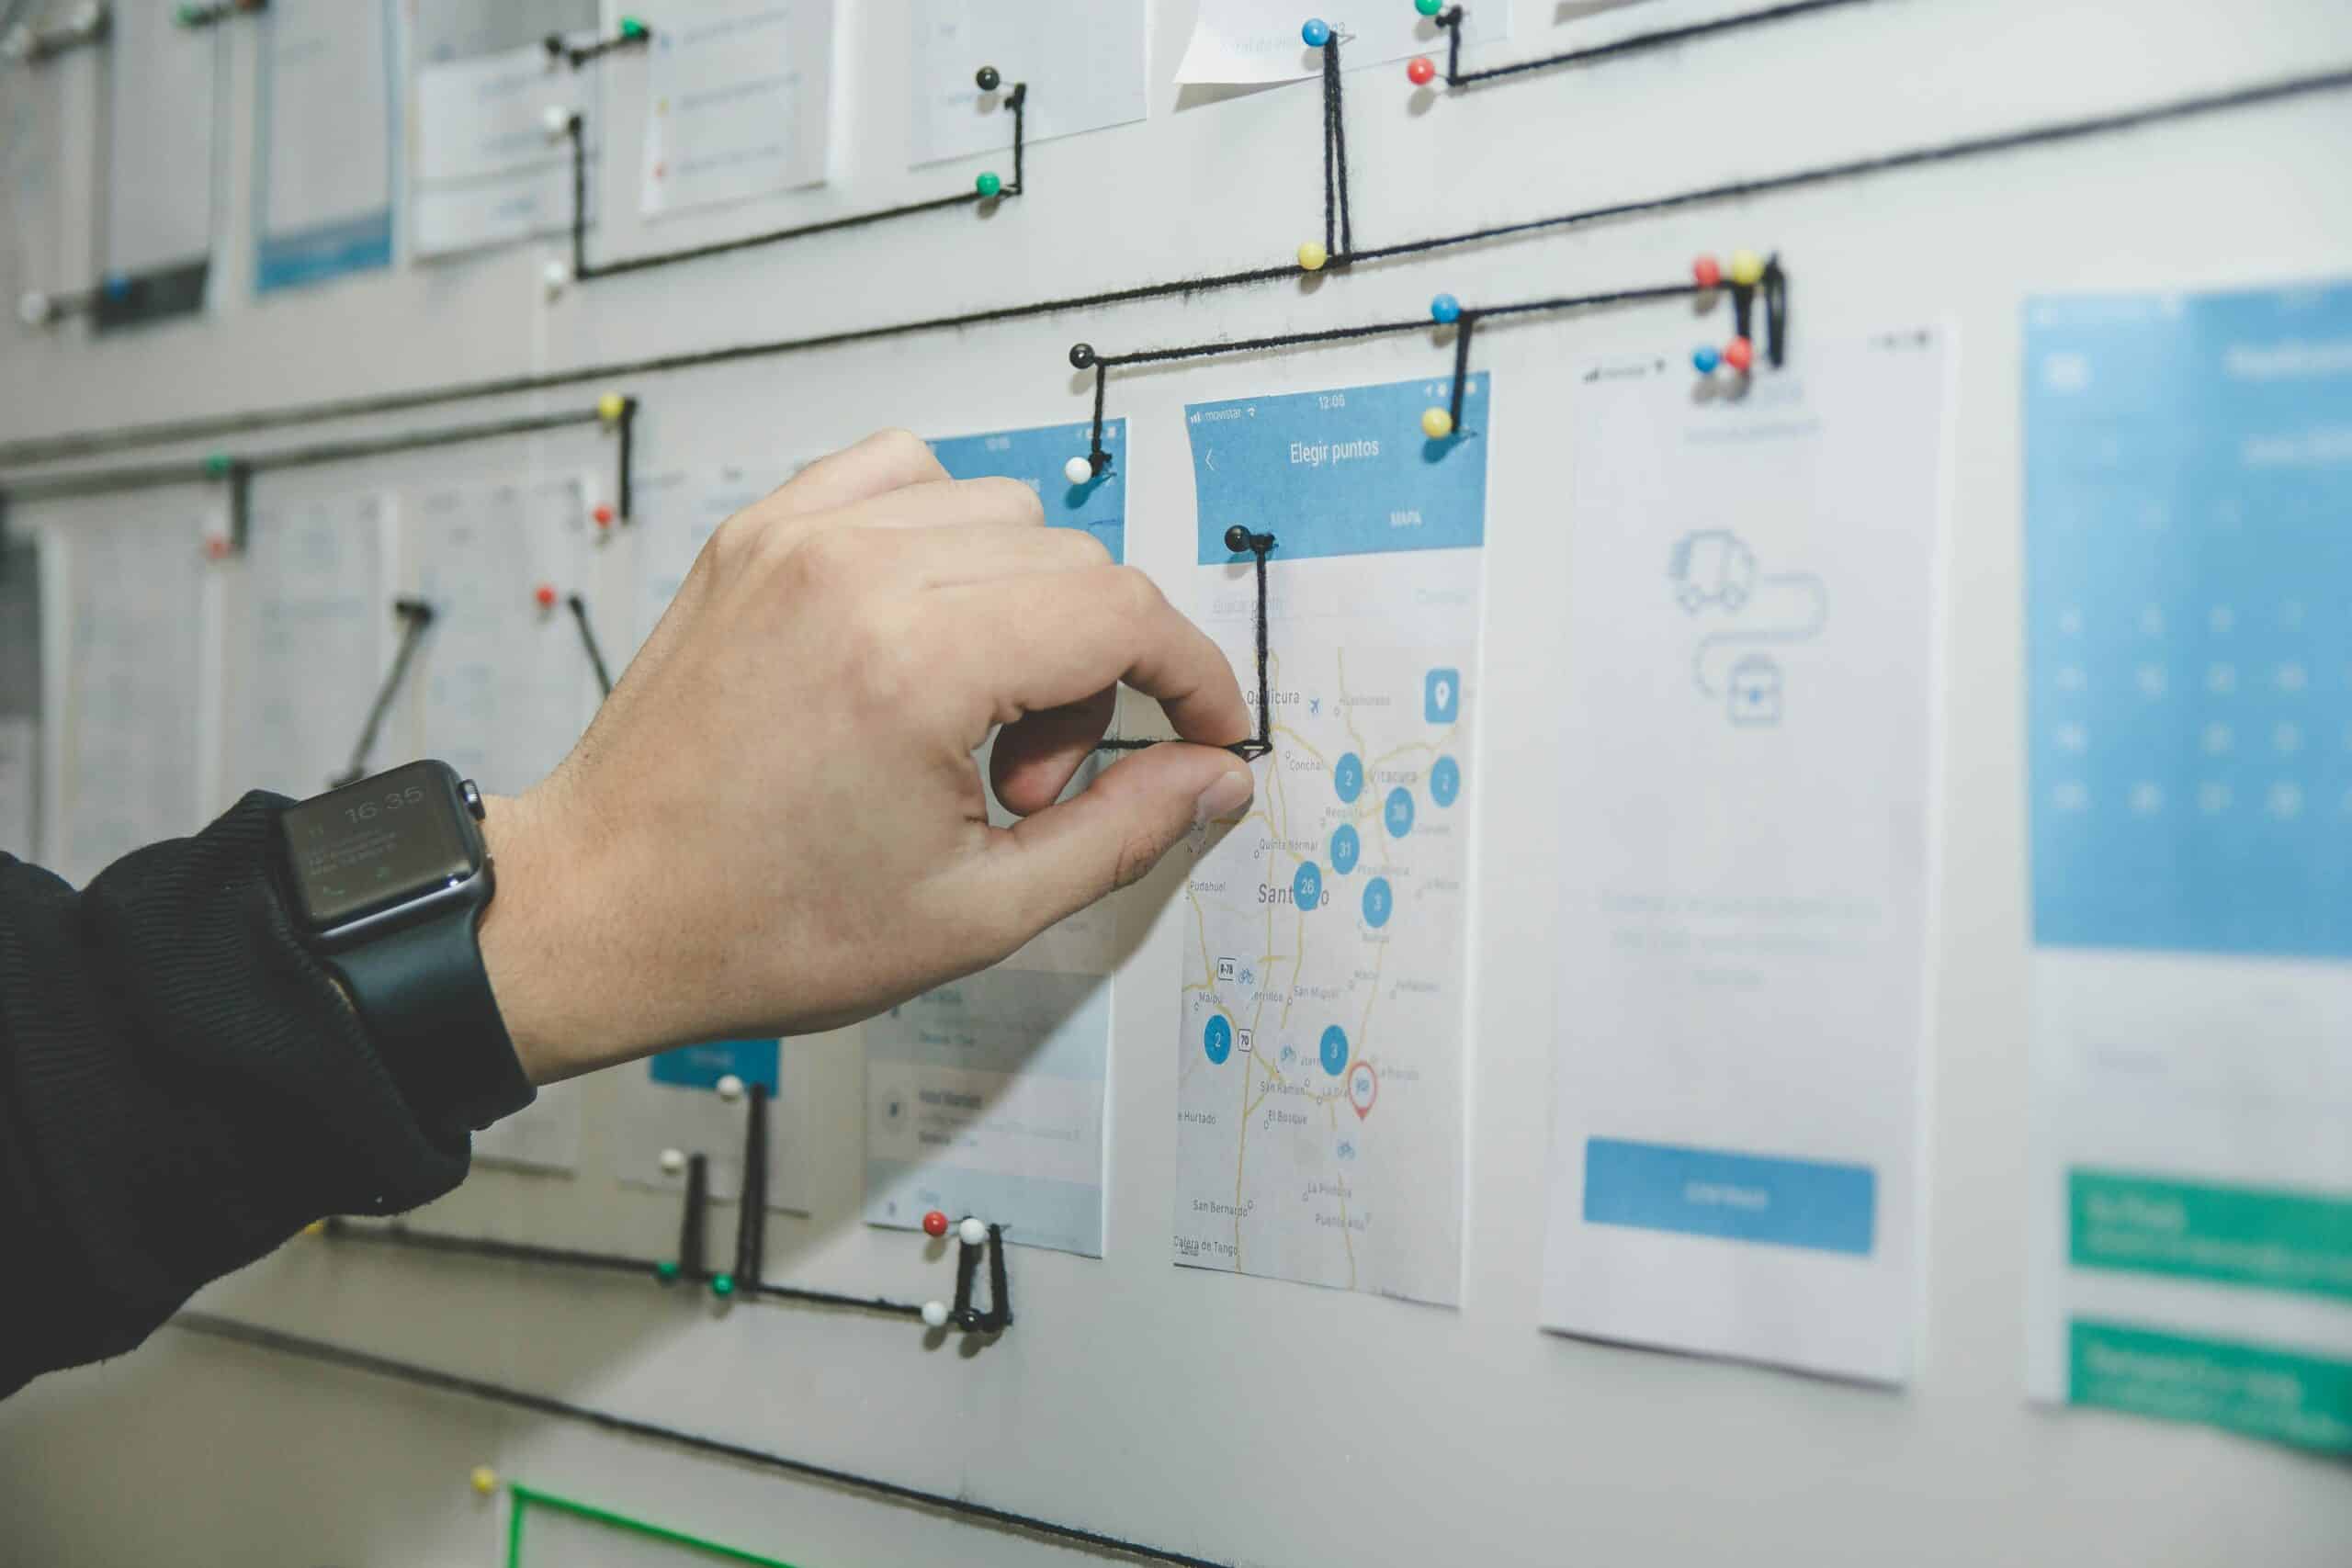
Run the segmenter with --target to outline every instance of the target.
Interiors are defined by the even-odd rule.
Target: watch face
[[[482,866],[478,836],[466,818],[455,774],[445,763],[413,762],[302,803],[288,811],[281,822],[288,844],[293,888],[302,919],[314,932],[394,907],[470,876]]]

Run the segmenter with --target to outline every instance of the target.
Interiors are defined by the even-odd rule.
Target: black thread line
[[[1023,187],[1026,83],[1014,85],[1003,103],[1013,116],[1013,180],[990,198],[975,190],[675,249],[591,264],[586,254],[586,153],[582,117],[575,112],[566,121],[572,169],[571,273],[574,280],[584,281],[652,269],[815,235],[857,228],[907,217],[1020,196]]]
[[[738,1288],[756,1288],[763,1277],[767,1176],[767,1087],[756,1081],[748,1086],[744,1153],[741,1162],[734,1276]]]
[[[432,604],[421,598],[396,597],[391,606],[402,627],[392,662],[372,702],[345,771],[329,781],[331,787],[343,787],[366,776],[368,760],[424,636],[436,615]]]
[[[591,625],[586,602],[581,593],[574,592],[568,596],[566,603],[577,626],[579,636],[600,691],[600,695],[609,697],[613,689],[613,682]]]
[[[1453,381],[1449,404],[1449,415],[1453,432],[1461,430],[1464,392],[1469,373],[1469,354],[1474,326],[1477,319],[1476,312],[1464,310],[1457,319]]]
[[[1104,405],[1106,389],[1107,367],[1098,359],[1094,367],[1093,405],[1089,462],[1094,475],[1098,477],[1109,467],[1109,457],[1103,446]]]
[[[1628,37],[1606,43],[1466,73],[1459,71],[1461,23],[1467,7],[1456,5],[1434,19],[1452,35],[1445,82],[1449,87],[1459,88],[1535,72],[1589,63],[1837,9],[1871,3],[1875,0],[1792,0],[1785,4]]]
[[[707,1156],[698,1152],[690,1156],[684,1193],[681,1234],[677,1262],[681,1275],[695,1282],[707,1281],[710,1277],[706,1269],[706,1213],[707,1191]]]
[[[1353,251],[1350,203],[1350,184],[1347,162],[1343,106],[1343,89],[1339,48],[1343,35],[1334,30],[1324,51],[1329,85],[1327,134],[1336,157],[1339,225],[1338,243],[1326,261],[1347,258]]]
[[[1323,46],[1322,74],[1323,164],[1324,185],[1324,246],[1327,261],[1340,251],[1337,225],[1334,128],[1336,120],[1336,99],[1339,89],[1335,69],[1337,36],[1335,32]]]
[[[915,1507],[943,1513],[1007,1531],[1075,1544],[1129,1560],[1173,1564],[1180,1568],[1230,1568],[1216,1561],[978,1502],[830,1466],[708,1435],[691,1432],[543,1394],[201,1312],[185,1310],[167,1321],[175,1327],[203,1336],[594,1427],[604,1431],[666,1444]]]
[[[242,15],[256,14],[267,8],[266,0],[214,0],[209,5],[181,6],[175,11],[174,20],[179,27],[191,30],[212,28]]]
[[[943,332],[1295,278],[1296,265],[1285,264],[797,337],[737,344],[626,361],[283,407],[26,439],[0,445],[0,466],[403,412],[447,403],[548,390],[586,382],[653,375],[935,332]],[[1384,260],[1657,211],[1752,197],[1929,164],[2058,143],[2352,87],[2352,65],[2075,120],[2062,121],[1529,220],[1376,247],[1349,256],[1350,263]]]
[[[644,47],[651,43],[652,28],[640,24],[635,31],[625,31],[603,37],[583,45],[574,46],[560,33],[548,34],[543,43],[550,57],[562,59],[575,71],[605,55],[626,49]]]
[[[1258,734],[1253,738],[1222,748],[1245,761],[1252,761],[1272,750],[1270,693],[1268,558],[1278,540],[1270,533],[1254,533],[1236,524],[1225,536],[1228,549],[1237,554],[1247,548],[1253,557],[1256,581],[1255,641],[1259,695]],[[1104,738],[1091,749],[1095,751],[1138,751],[1162,744],[1174,738]]]

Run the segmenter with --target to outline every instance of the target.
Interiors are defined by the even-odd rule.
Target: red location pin
[[[554,608],[558,598],[557,592],[552,585],[543,583],[536,590],[535,598],[537,604],[542,610]]]
[[[1358,1061],[1350,1070],[1348,1080],[1348,1094],[1350,1101],[1361,1121],[1367,1116],[1377,1098],[1377,1080],[1375,1072],[1367,1062]]]

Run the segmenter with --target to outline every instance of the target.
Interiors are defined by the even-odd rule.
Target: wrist
[[[595,915],[594,901],[580,896],[574,883],[582,847],[567,841],[559,807],[544,784],[521,796],[485,796],[482,829],[495,876],[495,891],[477,928],[481,953],[503,1021],[526,1076],[537,1086],[567,1078],[629,1054],[613,1035],[622,1020],[601,998],[608,978],[599,974],[598,945],[580,923]]]

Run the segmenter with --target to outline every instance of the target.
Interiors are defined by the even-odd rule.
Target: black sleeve
[[[0,1397],[37,1373],[130,1348],[201,1285],[268,1252],[316,1217],[336,1213],[389,1213],[442,1195],[465,1176],[469,1142],[429,1130],[405,1103],[334,983],[298,941],[274,875],[281,797],[254,793],[195,838],[161,842],[122,858],[77,894],[54,875],[0,853]]]

